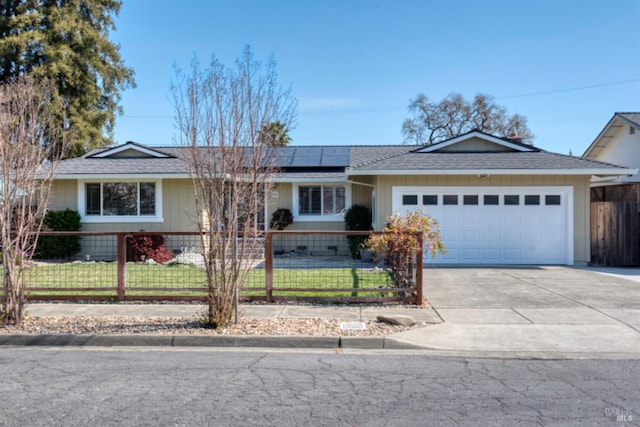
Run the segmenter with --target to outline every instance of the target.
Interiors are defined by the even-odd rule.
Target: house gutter
[[[467,170],[446,169],[442,170],[348,170],[346,175],[384,175],[388,176],[395,175],[566,175],[571,176],[584,175],[607,176],[630,176],[637,173],[637,169],[620,168],[620,169],[542,169],[489,169]]]
[[[358,185],[365,186],[376,189],[376,186],[371,184],[359,182],[351,180],[347,180],[347,183]]]

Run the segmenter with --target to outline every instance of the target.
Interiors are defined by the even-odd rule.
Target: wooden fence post
[[[419,247],[416,256],[416,285],[417,289],[416,294],[416,305],[421,306],[423,303],[423,253],[424,237],[422,233],[419,233],[418,238]]]
[[[273,234],[267,230],[265,241],[265,276],[266,298],[268,303],[272,303],[273,283],[273,249],[272,240]]]
[[[126,267],[126,233],[117,233],[117,276],[118,298],[118,302],[124,302],[125,300]]]

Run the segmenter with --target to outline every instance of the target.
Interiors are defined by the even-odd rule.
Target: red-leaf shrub
[[[164,263],[170,261],[173,257],[172,252],[166,248],[164,237],[161,235],[137,235],[135,236],[127,236],[126,240],[127,244],[127,261],[139,262],[151,259],[158,263]]]

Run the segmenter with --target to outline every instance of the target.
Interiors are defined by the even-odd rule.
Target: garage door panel
[[[567,206],[572,200],[571,187],[394,187],[394,201],[402,200],[402,194],[418,195],[418,206],[393,206],[394,210],[401,212],[422,208],[440,224],[443,243],[449,252],[436,258],[437,263],[544,263],[561,264],[570,263],[571,222],[568,216],[572,210]],[[437,195],[438,205],[419,206],[425,199],[421,195]],[[458,204],[444,205],[445,195],[448,202]]]

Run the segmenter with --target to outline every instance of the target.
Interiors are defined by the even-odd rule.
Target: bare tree
[[[289,128],[294,116],[296,104],[289,90],[278,85],[273,58],[265,65],[255,59],[248,46],[236,61],[235,67],[225,67],[215,56],[205,69],[194,59],[187,74],[177,69],[172,88],[179,142],[184,147],[183,154],[191,176],[197,209],[201,213],[196,220],[202,233],[208,292],[208,309],[205,320],[211,327],[222,327],[229,323],[237,312],[238,293],[255,263],[253,256],[256,239],[263,235],[264,198],[274,171],[273,160],[275,149],[262,142],[261,130],[270,123],[278,122]]]
[[[28,265],[32,256],[48,202],[50,188],[57,161],[64,152],[63,139],[53,126],[50,112],[52,93],[52,87],[46,84],[35,84],[31,78],[22,77],[0,85],[0,244],[2,249],[3,285],[3,303],[0,318],[4,324],[21,325],[25,303],[25,269]]]
[[[497,104],[492,96],[481,94],[477,94],[471,103],[465,100],[460,94],[452,93],[438,103],[430,102],[426,96],[422,94],[418,95],[409,105],[409,111],[414,115],[403,123],[402,130],[407,140],[420,145],[430,145],[448,139],[453,138],[470,131],[477,130],[503,137],[516,137],[525,142],[530,142],[535,136],[528,127],[526,118],[518,114],[509,115],[506,108]]]

